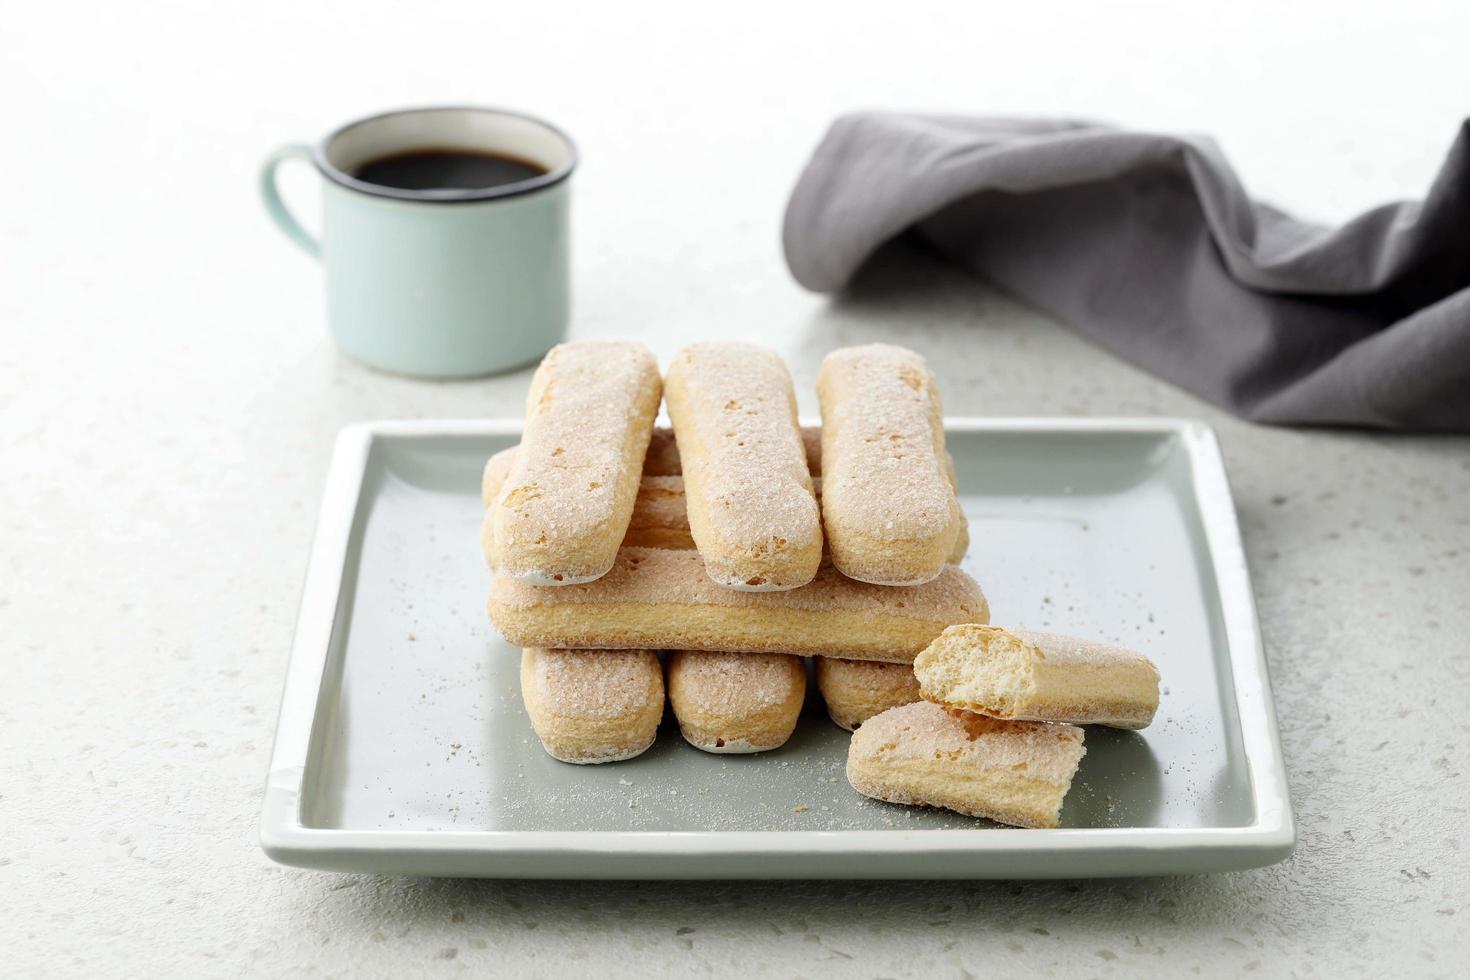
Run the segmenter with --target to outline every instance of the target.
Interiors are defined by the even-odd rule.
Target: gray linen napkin
[[[1425,201],[1382,205],[1335,229],[1311,225],[1251,199],[1210,139],[1129,132],[1091,123],[864,112],[837,119],[793,189],[785,217],[784,246],[790,270],[803,286],[821,292],[838,291],[881,243],[908,230],[1001,289],[1059,318],[1119,354],[1244,417],[1263,422],[1355,425],[1410,430],[1470,431],[1470,121],[1462,127]]]

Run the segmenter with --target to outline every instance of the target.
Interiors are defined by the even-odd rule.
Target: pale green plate
[[[291,658],[264,808],[261,842],[270,856],[286,864],[343,871],[505,877],[1058,877],[1181,873],[1246,868],[1282,860],[1294,846],[1294,828],[1249,583],[1232,504],[1215,438],[1203,424],[1168,420],[954,420],[946,425],[973,542],[965,565],[988,593],[994,622],[1084,634],[1141,649],[1162,669],[1163,697],[1156,723],[1141,734],[1089,728],[1086,756],[1064,807],[1061,830],[1016,830],[951,813],[872,802],[849,789],[843,773],[848,735],[828,721],[814,693],[793,739],[780,750],[753,757],[712,756],[687,747],[668,718],[655,747],[634,761],[593,767],[560,764],[544,754],[522,711],[518,690],[519,651],[501,641],[484,615],[488,578],[479,547],[479,476],[486,457],[518,440],[519,422],[387,422],[350,427],[341,435],[329,478]]]

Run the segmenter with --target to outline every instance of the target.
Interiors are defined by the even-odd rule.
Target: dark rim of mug
[[[567,179],[579,164],[579,153],[575,142],[560,128],[541,118],[519,111],[486,106],[456,105],[434,105],[390,110],[353,120],[335,129],[313,148],[314,163],[326,178],[346,188],[373,196],[420,203],[472,203],[516,197],[547,189]],[[569,157],[563,165],[536,177],[488,188],[451,188],[427,190],[414,190],[388,187],[359,180],[332,165],[326,158],[326,148],[349,129],[388,117],[436,111],[458,111],[487,113],[518,118],[543,127],[565,142]]]

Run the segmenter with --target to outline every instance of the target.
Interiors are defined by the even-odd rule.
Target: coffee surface
[[[366,162],[353,170],[351,175],[358,180],[380,186],[406,190],[463,189],[476,190],[513,184],[542,176],[547,172],[545,168],[523,159],[483,152],[441,149],[422,149],[383,157]]]

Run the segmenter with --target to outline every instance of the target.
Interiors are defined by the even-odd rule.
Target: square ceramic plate
[[[1061,830],[1018,830],[947,812],[884,804],[856,795],[843,776],[848,735],[829,722],[814,690],[793,739],[778,751],[752,756],[709,756],[684,744],[669,716],[653,749],[631,761],[600,766],[561,765],[542,751],[520,706],[517,651],[500,640],[484,613],[489,577],[480,553],[480,473],[487,456],[517,441],[520,422],[385,422],[349,427],[338,441],[306,581],[265,797],[261,843],[281,863],[332,870],[427,875],[582,878],[1053,877],[1172,874],[1246,868],[1280,861],[1292,851],[1295,833],[1250,584],[1223,464],[1213,433],[1200,423],[1164,420],[952,419],[946,431],[973,540],[965,565],[987,592],[995,622],[1091,635],[1144,650],[1161,666],[1164,696],[1155,724],[1142,733],[1088,729],[1086,756],[1065,804]]]

